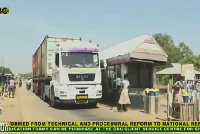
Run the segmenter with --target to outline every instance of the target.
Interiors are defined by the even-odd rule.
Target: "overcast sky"
[[[170,34],[173,38],[176,44],[183,41],[197,54],[200,53],[200,49],[199,45],[200,39],[200,1],[198,0],[70,0],[1,0],[1,6],[10,7],[10,15],[0,15],[0,58],[4,60],[4,66],[11,68],[14,73],[25,73],[31,71],[32,63],[32,55],[42,41],[45,35],[60,35],[74,37],[82,37],[83,41],[88,41],[91,37],[94,42],[99,44],[101,50],[117,43],[148,33],[154,34],[155,33],[163,33]]]

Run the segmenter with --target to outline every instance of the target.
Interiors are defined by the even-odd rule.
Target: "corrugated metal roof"
[[[181,74],[181,64],[179,63],[171,63],[172,65],[172,67],[167,68],[157,72],[156,74]]]
[[[101,53],[101,60],[105,60],[108,59],[122,55],[130,54],[140,45],[147,39],[150,37],[153,37],[149,34],[144,34],[146,35],[139,36],[137,37],[126,41],[115,45],[106,49],[104,49]],[[160,49],[163,49],[160,47],[159,45]],[[166,56],[167,56],[165,52],[164,52]]]
[[[195,74],[200,74],[200,72],[196,70],[195,69]]]
[[[156,72],[156,74],[181,74],[181,63],[171,63],[172,67],[167,68],[160,71]],[[196,70],[195,69],[195,74],[200,74],[200,72]]]
[[[143,43],[143,41],[150,35],[146,34],[141,36],[140,36],[126,41],[115,45],[106,49],[104,49],[101,53],[102,57],[101,55],[101,58],[106,59],[112,58],[120,55],[123,55],[132,53],[136,47],[142,43]]]

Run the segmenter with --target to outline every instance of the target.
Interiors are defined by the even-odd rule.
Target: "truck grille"
[[[68,74],[70,82],[71,81],[94,81],[95,77],[95,74]]]

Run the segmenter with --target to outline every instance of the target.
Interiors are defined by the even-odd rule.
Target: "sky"
[[[56,35],[74,37],[81,37],[83,41],[87,41],[91,38],[95,43],[99,44],[101,50],[116,44],[144,34],[149,33],[151,34],[160,33],[168,34],[172,36],[177,46],[179,42],[185,42],[192,49],[195,54],[200,54],[200,49],[199,45],[200,39],[200,0],[0,0],[0,7],[10,7],[10,15],[0,15],[0,56],[1,62],[0,66],[3,65],[10,68],[15,73],[26,73],[32,71],[32,56],[46,35]]]

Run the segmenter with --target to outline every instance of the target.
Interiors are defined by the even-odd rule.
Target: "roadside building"
[[[109,93],[115,91],[117,88],[116,82],[114,80],[117,78],[122,78],[123,80],[124,74],[128,73],[128,79],[130,83],[130,87],[131,89],[130,91],[132,95],[138,95],[133,97],[132,101],[137,101],[138,99],[137,97],[142,101],[141,91],[142,92],[146,88],[150,88],[155,86],[156,82],[156,73],[155,66],[159,65],[164,64],[167,62],[167,55],[153,37],[153,36],[149,34],[145,34],[145,35],[140,36],[115,45],[106,49],[101,52],[101,65],[106,65],[106,69],[102,70],[102,76],[103,96],[103,100],[107,100],[108,98],[113,97],[113,95],[109,95]],[[133,102],[131,104],[135,105]]]
[[[170,75],[170,76],[174,85],[175,81],[176,83],[177,77],[178,79],[181,75],[182,65],[181,63],[171,63],[171,67],[166,68],[157,72],[156,73],[158,80],[160,80],[160,76],[165,75]],[[195,79],[200,79],[200,72],[196,70],[194,70],[195,75]]]

